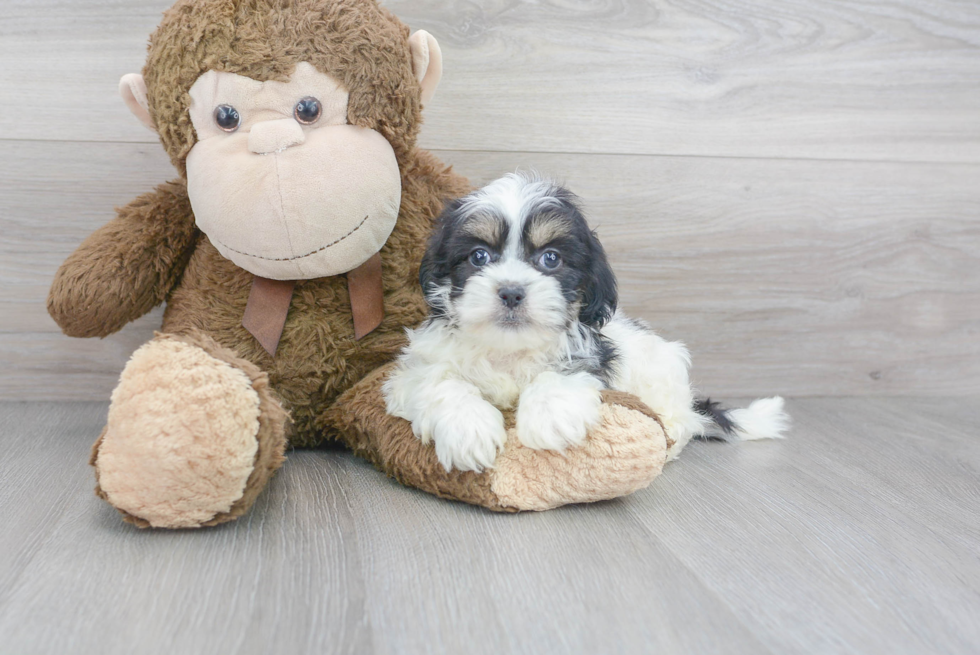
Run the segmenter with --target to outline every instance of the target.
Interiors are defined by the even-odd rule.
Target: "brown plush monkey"
[[[246,512],[282,460],[286,445],[312,446],[337,437],[398,480],[436,494],[500,510],[539,509],[621,495],[647,485],[660,471],[667,442],[655,416],[631,396],[608,393],[601,426],[591,433],[587,446],[562,454],[525,450],[512,439],[489,472],[444,472],[431,449],[415,439],[407,422],[386,416],[379,389],[389,363],[405,341],[404,328],[419,323],[426,313],[417,272],[432,221],[445,200],[468,192],[469,184],[416,145],[421,107],[432,95],[441,75],[441,53],[430,34],[410,31],[373,0],[181,0],[168,11],[151,39],[143,75],[127,75],[119,86],[128,106],[160,139],[181,176],[121,208],[116,218],[87,238],[57,272],[48,301],[49,312],[68,336],[107,336],[166,300],[162,332],[132,355],[112,396],[107,426],[92,450],[99,494],[138,526],[193,527],[228,521]]]

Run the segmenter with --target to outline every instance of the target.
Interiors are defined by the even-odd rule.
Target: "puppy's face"
[[[474,193],[450,204],[441,217],[421,266],[420,277],[426,297],[435,314],[451,320],[472,337],[483,339],[496,349],[517,349],[538,346],[570,327],[575,320],[597,328],[612,314],[616,305],[615,279],[603,250],[577,206],[575,195],[553,183],[511,174]]]

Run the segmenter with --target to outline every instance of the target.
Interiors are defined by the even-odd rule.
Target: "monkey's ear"
[[[411,52],[413,70],[422,87],[421,100],[423,105],[427,104],[434,94],[442,75],[442,53],[437,41],[432,35],[422,29],[411,35],[409,41]]]
[[[146,87],[143,76],[139,74],[126,74],[120,79],[119,92],[126,105],[142,124],[153,132],[157,131],[149,114]]]

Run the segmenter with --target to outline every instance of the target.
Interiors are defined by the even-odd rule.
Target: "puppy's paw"
[[[635,397],[625,393],[604,391],[599,423],[591,429],[584,444],[561,453],[531,449],[519,444],[513,430],[505,449],[498,457],[491,475],[493,491],[502,506],[522,510],[544,510],[572,503],[590,502],[623,496],[645,487],[661,472],[670,442],[653,412]]]
[[[507,440],[503,416],[499,410],[481,398],[471,396],[458,399],[455,404],[443,404],[438,412],[432,418],[430,437],[434,443],[438,460],[447,471],[453,468],[464,471],[481,471],[492,467],[499,451]]]
[[[601,383],[594,377],[586,373],[577,373],[565,376],[554,372],[546,372],[538,375],[520,396],[516,419],[517,434],[522,444],[532,449],[564,451],[568,447],[584,444],[589,429],[600,421],[601,399],[600,395]]]

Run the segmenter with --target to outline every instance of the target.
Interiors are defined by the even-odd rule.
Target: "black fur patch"
[[[596,331],[596,342],[598,346],[598,351],[597,355],[598,363],[596,370],[591,373],[600,380],[608,387],[611,385],[614,372],[614,367],[619,354],[612,341]]]
[[[477,248],[486,248],[494,259],[498,258],[503,250],[509,231],[509,225],[501,219],[496,243],[489,243],[460,228],[467,217],[460,209],[462,205],[462,199],[457,199],[447,204],[439,217],[420,266],[419,279],[427,301],[433,311],[433,316],[445,316],[448,309],[442,305],[437,289],[450,285],[450,298],[456,298],[461,294],[467,279],[479,270],[469,259],[470,254]]]
[[[733,436],[738,426],[730,417],[729,410],[723,408],[719,402],[713,401],[709,398],[702,398],[695,401],[693,409],[698,413],[710,418],[722,432],[724,436],[718,435],[704,435],[708,439],[723,440],[727,437]]]
[[[553,272],[538,266],[540,272],[557,278],[568,303],[578,302],[580,306],[579,321],[591,327],[599,328],[612,317],[618,304],[618,295],[616,279],[603,248],[594,231],[590,229],[574,194],[563,187],[555,186],[551,196],[559,201],[560,209],[549,207],[529,217],[523,227],[522,240],[526,259],[533,264],[545,250],[556,250],[562,257],[563,264]],[[560,221],[564,223],[557,237],[545,243],[532,244],[530,236],[536,221]]]

